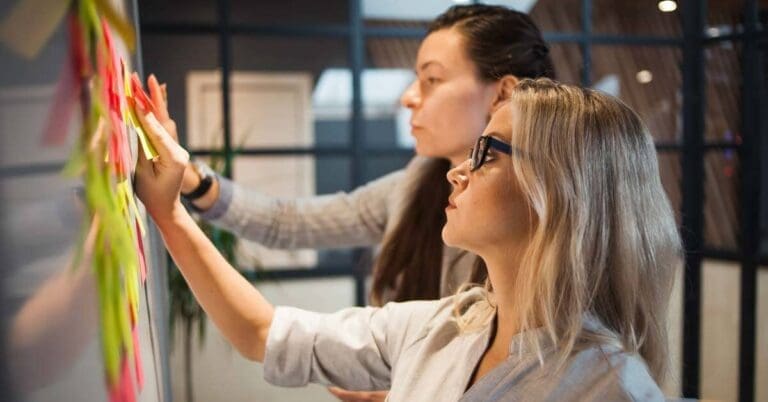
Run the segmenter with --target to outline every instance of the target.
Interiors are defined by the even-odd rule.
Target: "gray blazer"
[[[200,217],[243,238],[257,242],[269,248],[284,249],[311,248],[333,248],[378,245],[393,231],[400,219],[406,198],[414,186],[418,171],[425,164],[426,158],[415,157],[404,169],[391,173],[360,187],[349,193],[342,192],[299,199],[278,199],[250,189],[246,189],[227,179],[219,178],[221,187],[220,197],[211,208],[200,215]],[[463,251],[445,246],[443,256],[441,296],[453,295],[470,276],[475,256]]]

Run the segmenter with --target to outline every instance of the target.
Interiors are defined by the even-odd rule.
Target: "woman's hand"
[[[189,158],[189,153],[179,145],[160,122],[152,111],[144,110],[140,102],[131,102],[131,106],[135,107],[136,113],[150,141],[157,151],[158,157],[153,161],[143,157],[139,157],[136,171],[136,193],[147,209],[150,215],[158,225],[174,216],[174,214],[184,210],[180,202],[179,194],[183,175]]]
[[[166,84],[162,84],[161,85],[154,74],[150,74],[147,83],[148,90],[151,103],[149,112],[153,113],[158,121],[166,130],[178,144],[178,136],[176,122],[170,117],[168,109]],[[141,82],[136,72],[132,73],[138,84]]]
[[[179,142],[176,122],[169,116],[166,84],[160,84],[155,75],[150,73],[147,83],[150,98],[153,105],[153,112],[157,120],[166,130],[177,143]],[[191,193],[200,183],[200,177],[190,163],[187,163],[181,186],[181,193]],[[203,199],[199,199],[194,202],[195,206],[202,210],[209,209],[218,198],[218,186],[216,182],[215,184],[209,191],[209,196]]]
[[[388,394],[388,391],[350,391],[335,387],[329,387],[328,390],[342,402],[384,402]]]

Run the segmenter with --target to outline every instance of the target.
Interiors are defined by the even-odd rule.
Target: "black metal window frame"
[[[760,46],[765,46],[767,34],[759,23],[757,0],[744,0],[744,31],[713,37],[705,35],[707,0],[681,2],[682,36],[676,37],[592,33],[593,0],[581,0],[581,32],[545,32],[544,37],[549,43],[579,44],[582,60],[581,85],[591,86],[592,45],[618,45],[672,47],[682,50],[682,116],[683,138],[681,143],[656,143],[658,153],[681,153],[682,177],[682,233],[686,247],[683,298],[682,393],[685,397],[698,398],[700,394],[701,316],[702,262],[705,258],[741,263],[741,311],[739,365],[739,401],[754,401],[755,386],[757,271],[760,265],[768,265],[768,256],[760,254],[759,199],[761,180],[759,153],[761,148],[759,107],[765,103],[758,84],[765,78],[757,67],[761,57]],[[369,149],[365,143],[361,77],[365,64],[365,42],[371,38],[424,38],[425,29],[397,27],[365,27],[360,0],[348,0],[349,20],[347,24],[327,24],[311,26],[258,25],[230,22],[231,0],[217,0],[217,23],[141,23],[142,35],[217,35],[219,43],[219,66],[222,72],[221,86],[224,127],[225,174],[231,176],[233,158],[241,155],[258,156],[345,156],[351,159],[350,179],[353,188],[362,184],[365,176],[363,159],[372,156],[399,156],[412,154],[411,150],[399,148]],[[233,36],[341,38],[348,41],[349,66],[352,76],[351,140],[347,147],[297,147],[232,149],[231,109],[229,84],[232,70],[232,40]],[[704,52],[706,47],[723,42],[741,43],[742,47],[742,142],[705,142],[705,67]],[[734,150],[740,155],[740,242],[738,250],[708,249],[704,243],[704,160],[707,151]],[[273,280],[292,280],[331,277],[350,277],[354,279],[356,304],[366,304],[365,285],[368,268],[354,263],[348,266],[321,267],[309,270],[300,268],[253,272],[245,275],[252,281]],[[217,149],[195,149],[191,154],[201,156],[222,152]],[[354,260],[359,260],[365,250],[357,249]]]

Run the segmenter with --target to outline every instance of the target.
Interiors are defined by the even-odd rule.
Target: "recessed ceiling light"
[[[638,82],[642,84],[646,84],[652,81],[653,77],[652,73],[648,70],[641,70],[636,74],[636,78]]]
[[[658,2],[658,7],[660,11],[665,12],[672,12],[676,10],[677,9],[677,5],[676,1],[672,0],[662,0]]]

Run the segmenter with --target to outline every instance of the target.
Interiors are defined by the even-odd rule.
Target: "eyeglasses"
[[[494,137],[485,135],[479,137],[475,145],[470,151],[469,160],[470,158],[470,171],[474,171],[480,168],[486,161],[488,155],[488,151],[492,148],[507,155],[512,155],[513,151],[511,145]]]

